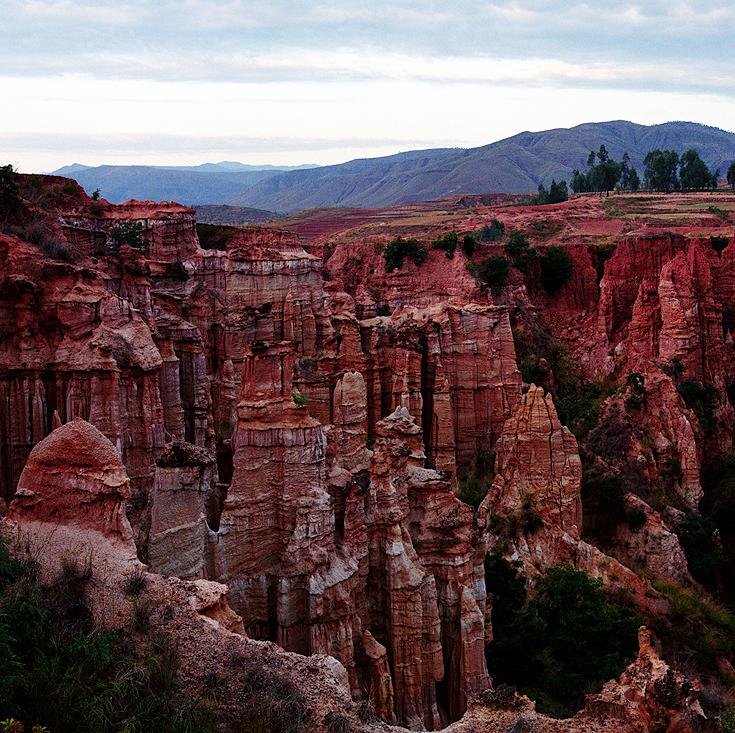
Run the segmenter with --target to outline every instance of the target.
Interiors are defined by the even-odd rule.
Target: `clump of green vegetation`
[[[558,234],[564,227],[564,223],[560,220],[541,219],[533,221],[530,225],[530,230],[534,237],[542,239],[547,239]]]
[[[514,685],[523,693],[534,699],[540,712],[559,717],[569,717],[584,704],[584,695],[602,686],[606,681],[619,675],[636,655],[639,620],[629,609],[610,600],[603,591],[601,582],[569,566],[558,565],[548,570],[538,581],[535,597],[529,601],[513,567],[496,555],[490,555],[486,563],[486,584],[493,597],[492,617],[494,640],[487,648],[488,666],[494,681]]]
[[[0,166],[0,218],[7,218],[16,212],[20,205],[20,199],[17,182],[17,174],[12,165]]]
[[[557,411],[560,421],[570,429],[579,440],[583,439],[598,423],[601,406],[609,393],[599,381],[581,385],[573,392],[565,392],[558,396],[556,400]]]
[[[593,192],[608,193],[612,190],[618,188],[623,190],[636,191],[640,188],[640,179],[636,169],[629,166],[630,158],[627,152],[623,155],[621,162],[614,161],[610,157],[605,145],[599,147],[598,152],[590,151],[587,162],[588,172],[584,173],[576,169],[573,172],[571,187],[574,193]]]
[[[712,235],[710,238],[711,245],[714,250],[719,254],[727,247],[730,241],[729,237]]]
[[[463,251],[467,257],[472,257],[476,249],[476,235],[471,233],[466,233],[463,238],[463,243],[462,245]]]
[[[657,634],[661,640],[668,658],[674,663],[680,660],[687,660],[701,669],[712,671],[717,669],[717,657],[733,658],[735,654],[735,616],[705,593],[698,591],[685,589],[676,584],[654,582],[653,587],[666,598],[671,608],[664,624],[655,624]]]
[[[493,470],[495,457],[493,451],[481,449],[477,452],[473,465],[468,468],[461,468],[458,473],[458,480],[459,490],[457,496],[462,501],[477,509],[487,493],[494,476]]]
[[[264,669],[258,669],[243,673],[243,691],[238,711],[245,726],[237,729],[243,733],[305,733],[309,728],[309,715],[303,695],[291,682],[276,676]]]
[[[525,234],[520,231],[516,230],[511,232],[507,241],[503,246],[506,253],[512,259],[513,265],[517,269],[522,272],[527,272],[531,260],[537,256],[537,252],[535,248],[531,246]]]
[[[458,242],[458,235],[454,230],[439,237],[432,242],[432,249],[440,249],[444,251],[448,259],[453,259]]]
[[[300,407],[305,407],[307,403],[307,399],[299,390],[295,389],[292,392],[292,399],[295,404]]]
[[[623,482],[618,476],[584,471],[581,489],[581,495],[583,506],[583,530],[585,536],[594,540],[596,544],[604,547],[608,546],[617,526],[627,519],[624,499],[625,489]]]
[[[714,588],[726,565],[727,559],[717,538],[717,527],[711,520],[691,511],[677,527],[676,531],[685,554],[690,571],[695,580],[710,588]]]
[[[560,203],[568,200],[568,189],[566,181],[561,181],[557,183],[553,178],[548,192],[542,183],[540,184],[536,195],[531,198],[530,205],[543,205]]]
[[[707,211],[720,218],[725,220],[729,220],[730,215],[728,211],[719,207],[715,205],[711,205],[707,207]]]
[[[735,455],[727,455],[708,465],[703,475],[703,481],[708,501],[711,506],[711,516],[723,532],[729,532],[731,527],[735,529]]]
[[[562,248],[554,246],[550,246],[545,251],[540,260],[542,279],[545,290],[551,295],[555,294],[570,278],[572,271],[572,259],[568,252]]]
[[[522,534],[528,536],[535,534],[543,528],[543,519],[536,509],[534,495],[528,494],[522,498],[520,510],[506,514],[495,513],[490,516],[489,525],[491,532],[498,540],[502,544],[514,541]]]
[[[146,247],[144,236],[144,227],[142,222],[126,221],[122,221],[115,225],[110,232],[110,239],[107,248],[107,252],[111,254],[117,254],[123,245],[127,245],[135,249],[145,251]]]
[[[178,678],[176,649],[165,640],[140,639],[133,645],[129,635],[95,628],[84,605],[83,589],[90,576],[73,563],[67,563],[61,577],[51,588],[42,588],[36,579],[33,565],[12,561],[4,545],[0,543],[0,658],[0,719],[13,719],[28,730],[33,726],[46,727],[55,733],[111,733],[123,730],[138,733],[155,730],[164,733],[206,733],[215,729],[209,700],[189,698]]]
[[[563,345],[553,338],[549,332],[534,322],[524,323],[522,329],[517,321],[513,329],[514,341],[521,377],[525,383],[540,386],[552,393],[560,421],[571,429],[580,441],[598,422],[600,408],[605,399],[612,392],[601,383],[585,383],[579,378],[574,365]]]
[[[69,245],[54,234],[45,216],[41,215],[28,219],[21,223],[8,223],[3,226],[3,231],[35,245],[49,258],[66,262],[74,262],[74,257]]]
[[[386,304],[380,304],[376,309],[376,315],[385,317],[391,315],[391,310],[390,305]]]
[[[625,385],[628,391],[625,403],[627,408],[636,410],[640,408],[644,401],[646,392],[645,387],[645,378],[642,373],[633,371],[628,374],[626,378]]]
[[[330,733],[352,733],[353,727],[349,719],[345,716],[339,713],[332,711],[325,716],[324,721],[325,729]]]
[[[692,380],[685,380],[677,384],[676,388],[688,408],[692,410],[695,414],[705,435],[709,436],[713,433],[715,426],[714,410],[717,393],[715,389],[710,385],[705,385]]]
[[[509,260],[505,256],[496,255],[483,261],[480,266],[480,274],[483,280],[490,285],[491,289],[494,294],[499,294],[506,285],[510,266]]]
[[[391,272],[402,267],[405,258],[409,258],[415,265],[419,266],[424,263],[428,255],[426,248],[420,241],[414,238],[404,239],[399,236],[389,242],[386,246],[383,252],[386,272]]]
[[[481,242],[494,242],[499,241],[505,236],[505,226],[503,222],[494,218],[489,225],[484,225],[479,231],[478,235]]]

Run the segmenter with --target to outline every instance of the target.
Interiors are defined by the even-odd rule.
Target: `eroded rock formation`
[[[510,711],[477,703],[490,685],[483,651],[492,633],[483,564],[487,550],[499,550],[519,564],[530,585],[543,570],[561,561],[585,570],[647,611],[664,612],[667,604],[631,566],[655,579],[694,586],[674,527],[642,498],[663,487],[685,510],[696,513],[703,495],[701,472],[707,457],[732,451],[735,420],[730,393],[735,380],[733,246],[716,252],[707,237],[625,229],[619,221],[599,221],[598,201],[569,202],[553,221],[535,207],[459,213],[458,229],[472,231],[496,215],[527,231],[555,231],[572,257],[572,278],[553,297],[542,290],[537,260],[512,270],[506,290],[494,293],[476,275],[479,258],[504,252],[500,243],[479,243],[475,261],[433,250],[421,268],[412,263],[385,274],[382,226],[306,243],[290,232],[264,227],[233,230],[222,250],[200,248],[191,210],[171,204],[95,205],[78,190],[47,211],[54,234],[70,249],[67,263],[42,254],[37,245],[0,233],[0,512],[8,501],[7,528],[29,530],[35,542],[54,525],[62,545],[104,548],[101,588],[129,611],[111,579],[140,569],[134,554],[149,564],[156,603],[172,603],[192,660],[214,643],[211,670],[236,648],[314,682],[313,704],[350,710],[348,696],[369,700],[383,721],[435,730],[469,713],[456,729],[603,730],[612,718],[621,731],[654,731],[658,725],[705,726],[692,688],[664,664],[642,638],[640,657],[618,682],[611,683],[571,721],[549,721],[515,698]],[[606,399],[581,448],[589,465],[626,481],[626,508],[645,520],[635,529],[617,526],[615,559],[582,538],[581,449],[544,388],[522,384],[517,327],[525,318],[566,348],[580,380],[604,384]],[[496,470],[478,513],[461,501],[457,475],[494,450]],[[140,222],[143,242],[111,248],[120,222]],[[223,627],[282,647],[243,639],[222,642]],[[99,595],[94,616],[108,623],[119,609],[105,611]],[[627,383],[631,371],[642,378],[638,393]]]

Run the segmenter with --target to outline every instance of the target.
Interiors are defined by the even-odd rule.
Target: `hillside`
[[[548,185],[552,178],[569,180],[574,168],[584,168],[588,152],[604,143],[612,156],[618,158],[628,151],[633,165],[642,173],[644,155],[652,148],[671,148],[680,152],[691,147],[698,150],[708,165],[725,171],[731,160],[735,159],[735,134],[696,123],[673,122],[652,126],[638,125],[624,120],[602,123],[588,123],[569,129],[557,129],[540,132],[527,132],[478,148],[415,151],[381,158],[356,160],[344,164],[278,174],[255,184],[246,191],[231,198],[227,203],[287,212],[327,206],[374,207],[427,200],[463,193],[496,192],[528,193],[535,191],[540,183]]]
[[[410,151],[379,158],[359,159],[336,165],[288,167],[252,166],[232,162],[208,163],[193,167],[109,166],[90,167],[76,163],[55,172],[75,178],[89,194],[97,188],[110,202],[123,202],[131,199],[176,201],[188,205],[222,204],[289,213],[306,209],[326,207],[383,207],[472,193],[533,193],[541,182],[547,186],[553,178],[569,180],[575,167],[583,170],[589,151],[605,144],[612,157],[619,158],[628,151],[633,165],[642,173],[644,156],[652,148],[671,148],[681,152],[690,147],[697,149],[708,165],[724,172],[735,157],[735,134],[696,123],[673,122],[648,127],[623,120],[536,132],[526,132],[476,149],[450,148]]]
[[[188,205],[218,204],[258,182],[271,176],[299,168],[280,166],[250,166],[239,163],[223,162],[214,164],[210,163],[190,167],[136,166],[124,166],[106,165],[91,167],[80,164],[74,164],[58,169],[55,174],[73,177],[90,195],[97,188],[103,197],[114,203],[121,203],[132,199],[176,201]]]

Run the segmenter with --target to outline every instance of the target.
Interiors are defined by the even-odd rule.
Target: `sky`
[[[419,148],[479,146],[520,132],[616,119],[652,124],[672,120],[691,120],[735,131],[735,65],[731,64],[735,28],[735,4],[732,0],[623,2],[435,0],[370,0],[334,2],[290,0],[156,1],[0,0],[0,165],[8,161],[24,172],[48,171],[68,163],[185,165],[226,160],[255,164],[325,164]]]

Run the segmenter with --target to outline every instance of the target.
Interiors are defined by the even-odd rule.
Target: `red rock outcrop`
[[[8,510],[8,518],[17,521],[73,526],[80,532],[91,530],[124,543],[132,544],[132,531],[124,510],[124,501],[129,492],[129,482],[123,465],[112,444],[91,424],[78,417],[57,429],[33,448],[21,475],[17,490]]]
[[[0,233],[0,495],[10,500],[9,521],[46,530],[55,523],[69,548],[101,532],[108,567],[120,566],[111,544],[124,544],[124,573],[136,568],[126,505],[139,551],[155,571],[182,579],[146,576],[183,615],[187,643],[203,655],[196,632],[220,626],[271,641],[299,654],[332,655],[340,662],[314,661],[321,674],[344,681],[356,697],[368,697],[384,721],[436,729],[472,709],[464,724],[503,731],[528,717],[538,730],[600,730],[615,717],[624,732],[701,719],[681,679],[666,671],[648,648],[619,683],[609,685],[572,721],[550,721],[525,708],[506,718],[472,703],[489,684],[483,648],[490,633],[483,565],[486,548],[503,547],[528,578],[560,561],[586,570],[613,590],[627,590],[644,609],[664,611],[662,598],[624,564],[645,567],[652,578],[692,584],[680,546],[663,518],[631,493],[626,505],[646,515],[638,532],[619,527],[617,560],[581,540],[580,457],[575,437],[561,425],[550,396],[533,386],[522,396],[510,313],[537,322],[567,346],[577,373],[614,391],[584,445],[595,465],[625,478],[643,494],[666,478],[681,505],[695,511],[702,496],[700,473],[704,457],[732,450],[735,418],[727,388],[735,382],[732,314],[735,310],[734,247],[716,253],[707,237],[655,232],[606,215],[601,202],[589,198],[554,208],[526,207],[446,213],[462,235],[495,218],[568,248],[573,276],[553,297],[543,292],[537,259],[524,273],[514,268],[504,293],[490,293],[459,250],[453,259],[434,249],[420,270],[412,263],[386,274],[381,247],[390,236],[385,224],[304,245],[295,235],[269,227],[236,230],[223,250],[200,249],[191,210],[175,205],[91,203],[77,188],[49,212],[50,227],[69,246],[75,265],[51,260],[37,246]],[[478,515],[456,498],[455,470],[496,448],[496,476]],[[311,662],[260,643],[241,641],[235,646],[302,673]],[[141,222],[145,247],[109,252],[113,229],[121,222]],[[704,385],[709,413],[688,408],[680,394],[682,380]],[[622,384],[629,371],[641,372],[645,384],[636,407]],[[424,221],[406,221],[397,229],[429,241],[438,234]],[[676,693],[665,703],[648,687],[662,676]],[[75,448],[67,464],[57,458],[71,439],[95,453],[91,459]],[[476,259],[501,252],[501,243],[480,243]]]
[[[625,497],[625,506],[629,516],[638,516],[640,525],[630,529],[627,525],[618,527],[614,544],[618,557],[629,567],[643,568],[649,578],[662,582],[675,582],[685,587],[695,585],[688,568],[687,560],[677,536],[669,527],[660,513],[656,511],[634,494],[628,493]]]
[[[261,348],[246,357],[234,444],[234,474],[223,509],[217,554],[220,578],[229,584],[231,600],[250,634],[278,641],[286,649],[307,653],[332,653],[346,666],[353,690],[361,684],[376,697],[384,714],[414,726],[440,727],[442,719],[435,691],[438,681],[446,682],[445,716],[456,719],[464,711],[467,698],[488,684],[484,658],[484,587],[481,546],[476,543],[472,512],[454,497],[451,484],[434,471],[426,468],[420,429],[403,407],[375,426],[376,441],[367,475],[369,452],[365,449],[367,399],[361,374],[347,372],[336,385],[329,450],[323,428],[292,393],[294,353],[290,344]]]
[[[242,622],[228,605],[225,585],[205,580],[187,581],[146,572],[137,559],[125,508],[128,479],[112,444],[90,424],[78,419],[56,429],[34,449],[22,477],[23,493],[13,501],[8,516],[0,520],[2,536],[10,539],[13,552],[23,559],[34,558],[39,582],[50,585],[59,581],[69,563],[84,562],[89,578],[84,589],[84,602],[97,626],[129,633],[141,603],[147,610],[150,633],[169,639],[177,651],[179,680],[192,695],[204,694],[216,677],[219,700],[213,711],[217,729],[238,729],[249,722],[247,706],[254,692],[246,682],[259,677],[286,690],[298,690],[309,731],[327,733],[332,717],[343,718],[355,726],[361,726],[349,697],[345,671],[335,659],[323,656],[303,657],[282,651],[275,645],[252,640],[242,635]],[[141,588],[133,596],[128,589],[132,577]]]
[[[529,578],[558,563],[570,564],[602,580],[604,585],[611,590],[626,590],[641,608],[654,611],[665,610],[666,604],[651,588],[648,583],[618,561],[581,539],[582,515],[581,488],[581,465],[576,440],[569,430],[560,424],[551,396],[532,385],[519,404],[514,415],[507,421],[497,445],[496,462],[496,476],[480,508],[478,520],[486,529],[489,547],[503,548],[506,555],[520,563],[521,572]]]
[[[217,492],[216,459],[213,451],[185,443],[171,443],[166,445],[157,460],[153,486],[149,499],[151,515],[147,546],[147,560],[152,571],[165,575],[171,575],[189,579],[213,577],[214,571],[211,547],[212,541],[208,518],[218,516],[219,509]]]
[[[354,320],[343,318],[336,322],[341,341],[338,363],[363,372],[367,386],[369,426],[373,426],[399,406],[404,406],[421,422],[429,467],[452,472],[457,465],[470,465],[479,450],[491,448],[520,394],[520,374],[517,369],[510,322],[506,309],[472,304],[462,307],[442,303],[425,309],[407,308],[389,318],[377,318],[359,322],[359,342]]]

